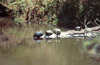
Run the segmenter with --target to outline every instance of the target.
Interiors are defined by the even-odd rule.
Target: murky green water
[[[0,65],[100,65],[100,62],[89,57],[89,55],[85,53],[81,53],[81,40],[77,41],[77,39],[65,39],[55,40],[51,40],[51,42],[47,42],[43,39],[41,42],[37,42],[37,43],[30,46],[28,45],[19,45],[16,47],[7,49],[7,48],[2,50],[1,48],[0,53]]]

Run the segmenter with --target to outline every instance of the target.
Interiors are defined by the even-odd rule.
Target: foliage
[[[94,20],[97,18],[100,18],[100,14],[99,16],[100,12],[99,14],[100,10],[100,5],[99,4],[95,4],[99,2],[100,1],[89,1],[86,3],[80,4],[82,5],[76,5],[79,4],[77,0],[75,2],[73,1],[72,3],[72,1],[69,3],[65,3],[65,5],[63,7],[63,11],[59,13],[61,14],[58,16],[58,25],[61,26],[70,27],[74,27],[78,25],[80,25],[84,26],[84,24],[82,24],[82,21],[84,23],[84,21],[85,19],[87,24],[89,22],[88,26],[95,26],[95,25],[100,24],[100,22],[97,22],[97,24],[95,22],[94,24]],[[75,24],[74,25],[74,26],[71,25]]]
[[[85,4],[84,3],[83,8],[84,6],[83,11],[80,12],[78,18],[80,21],[84,21],[84,19],[87,19],[87,21],[92,21],[92,23],[95,19],[100,17],[99,13],[100,15],[99,11],[100,13],[100,5],[96,5],[91,2],[89,2]],[[94,3],[95,3],[95,2],[94,1]]]
[[[23,20],[23,23],[26,22],[30,22],[43,23],[48,24],[46,23],[57,24],[58,26],[69,27],[74,27],[78,25],[80,25],[84,26],[85,25],[81,23],[84,23],[84,20],[86,20],[85,24],[86,23],[87,23],[89,27],[90,26],[94,26],[98,24],[100,24],[100,22],[95,21],[94,23],[93,21],[98,18],[99,21],[100,15],[100,4],[99,6],[100,1],[99,0],[93,1],[95,0],[90,1],[90,0],[88,2],[77,0],[51,0],[51,1],[49,0],[48,2],[44,0],[37,0],[39,1],[35,0],[14,0],[10,1],[6,0],[1,0],[2,2],[3,3],[8,5],[8,7],[9,7],[13,10],[11,14],[10,14],[12,19],[15,21],[21,22],[22,24],[22,21],[19,20]]]
[[[66,3],[66,1],[63,6],[63,11],[60,13],[60,15],[58,16],[58,19],[59,21],[58,21],[58,24],[59,26],[64,26],[67,27],[67,26],[70,26],[73,27],[74,25],[72,25],[73,24],[77,22],[77,20],[76,20],[76,15],[78,10],[78,7],[76,7],[75,5],[72,5],[70,3]],[[71,24],[71,25],[70,25]]]

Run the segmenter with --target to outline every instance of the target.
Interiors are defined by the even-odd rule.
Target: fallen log
[[[82,37],[95,37],[99,34],[100,30],[100,26],[96,26],[96,27],[89,28],[80,30],[81,31],[71,30],[63,32],[62,31],[60,35],[58,35],[59,38],[72,38],[77,37],[75,38]],[[58,36],[57,35],[53,33],[52,35],[48,36],[45,35],[45,34],[39,37],[42,38],[56,38]]]

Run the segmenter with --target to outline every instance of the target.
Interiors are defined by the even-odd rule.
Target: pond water
[[[97,60],[90,57],[87,53],[81,52],[82,50],[81,46],[82,44],[83,39],[82,41],[82,39],[70,38],[67,38],[63,39],[45,39],[47,40],[43,39],[36,40],[32,39],[33,40],[35,41],[30,44],[32,45],[23,44],[25,45],[21,44],[20,44],[16,46],[9,48],[1,48],[0,46],[0,65],[100,65],[100,62]],[[45,30],[49,30],[48,29],[52,30],[54,28],[46,26],[42,25],[44,26],[39,25],[38,27],[37,25],[32,28],[39,30],[42,30],[42,27],[44,31],[43,32],[45,32]],[[61,30],[65,31],[64,29]]]
[[[47,39],[47,42],[44,38],[41,42],[35,42],[37,43],[30,46],[24,45],[20,45],[16,47],[12,48],[6,48],[2,50],[0,50],[0,65],[100,65],[100,62],[93,59],[89,57],[90,56],[86,53],[82,53],[81,50],[82,39],[77,39],[71,38],[73,39],[69,39],[65,38],[67,39],[51,39],[48,41]]]

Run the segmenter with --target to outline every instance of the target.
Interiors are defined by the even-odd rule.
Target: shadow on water
[[[37,42],[40,42],[44,39],[42,38],[36,38],[35,40],[35,38],[33,39]]]
[[[44,38],[45,42],[52,42],[50,41],[60,42],[60,38],[53,38],[55,39],[51,38],[45,38],[45,40]],[[32,38],[37,42],[42,42],[43,40],[43,38]]]

